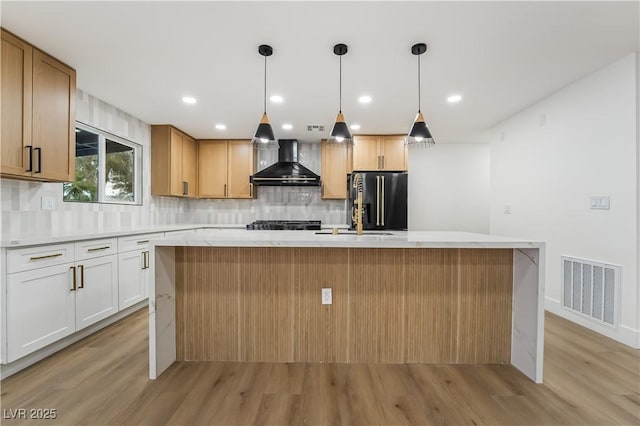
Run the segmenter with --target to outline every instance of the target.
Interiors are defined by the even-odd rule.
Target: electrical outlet
[[[511,214],[511,206],[509,205],[504,205],[503,212],[504,214],[509,215]]]
[[[332,289],[330,288],[322,288],[322,304],[325,305],[329,304],[328,305],[332,304]]]
[[[592,196],[590,200],[590,207],[591,209],[595,209],[608,210],[610,207],[610,197],[608,196]]]
[[[52,196],[48,195],[43,195],[41,198],[41,209],[44,210],[55,210],[56,206],[56,198]]]

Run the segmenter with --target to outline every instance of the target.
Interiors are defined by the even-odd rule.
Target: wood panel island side
[[[519,240],[480,234],[444,232],[401,232],[390,235],[319,235],[311,231],[202,230],[182,238],[156,241],[151,260],[153,282],[150,288],[150,378],[155,379],[175,361],[319,362],[336,363],[373,363],[512,364],[535,382],[542,382],[543,336],[544,243]],[[332,289],[332,304],[321,304],[322,288]]]

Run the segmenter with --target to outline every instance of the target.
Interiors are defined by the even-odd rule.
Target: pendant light
[[[340,65],[339,66],[339,112],[329,138],[327,139],[327,143],[352,143],[352,137],[341,110],[341,91],[342,87],[341,78],[342,75],[341,70],[341,64],[342,56],[348,52],[348,47],[344,44],[336,44],[333,49],[335,55],[339,56]]]
[[[424,43],[413,44],[411,48],[411,53],[417,56],[418,62],[418,113],[406,139],[406,143],[409,148],[418,147],[429,147],[435,144],[435,142],[424,119],[424,117],[421,111],[421,89],[420,58],[421,55],[426,52],[428,46]]]
[[[260,45],[258,48],[258,53],[264,57],[264,111],[256,132],[251,141],[254,149],[277,149],[279,146],[268,118],[266,110],[266,93],[267,73],[267,69],[266,65],[267,61],[267,57],[273,55],[273,50],[271,46],[267,45]]]

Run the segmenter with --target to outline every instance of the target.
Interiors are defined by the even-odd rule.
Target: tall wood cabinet
[[[254,170],[254,161],[253,150],[250,140],[198,140],[198,198],[229,198],[238,199],[254,197],[253,185],[248,181]]]
[[[151,130],[152,147],[151,147],[152,165],[151,191],[152,195],[187,197],[196,197],[197,191],[197,154],[196,141],[188,135],[169,125],[152,125]]]
[[[366,171],[407,171],[406,158],[406,148],[404,143],[405,135],[368,135],[366,136],[354,136],[353,151],[353,170]]]
[[[321,195],[323,199],[347,199],[347,173],[351,172],[349,170],[350,148],[345,144],[333,143],[329,144],[322,140],[321,151],[322,158],[321,173]]]
[[[1,85],[1,147],[0,174],[4,177],[44,181],[73,181],[75,174],[75,117],[76,73],[73,69],[3,29],[1,35],[2,44]]]

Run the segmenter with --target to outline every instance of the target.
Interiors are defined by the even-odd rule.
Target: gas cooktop
[[[258,220],[246,225],[246,230],[321,230],[321,220]]]

